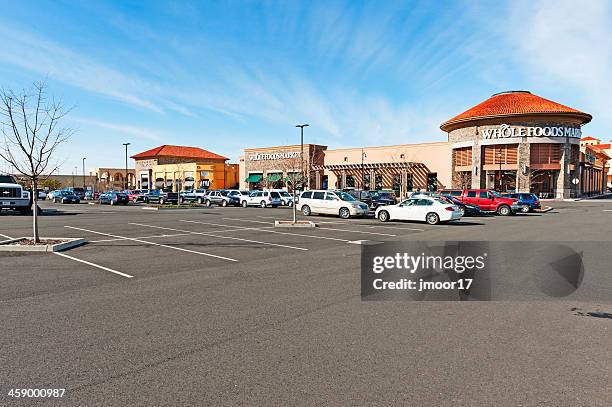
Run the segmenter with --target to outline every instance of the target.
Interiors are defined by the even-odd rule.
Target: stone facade
[[[483,147],[487,145],[502,145],[517,144],[517,164],[503,164],[503,171],[516,172],[516,191],[521,192],[531,192],[531,164],[530,159],[532,143],[550,143],[561,144],[561,157],[558,170],[550,170],[555,171],[554,188],[554,198],[569,198],[572,190],[571,185],[572,175],[578,163],[572,162],[571,145],[579,145],[580,133],[576,130],[577,137],[562,136],[558,137],[527,136],[531,128],[545,127],[580,128],[581,120],[564,117],[529,117],[525,116],[512,118],[492,118],[475,122],[461,124],[456,126],[448,132],[448,139],[453,149],[463,147],[472,147],[472,188],[483,188],[490,187],[487,183],[487,171],[483,169]],[[503,123],[512,127],[516,134],[524,134],[520,136],[510,137],[486,138],[486,133],[498,130]],[[458,188],[461,177],[455,172],[455,163],[453,163],[453,187]]]

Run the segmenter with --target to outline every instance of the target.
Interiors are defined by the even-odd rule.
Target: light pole
[[[84,191],[86,187],[85,164],[86,157],[83,157],[82,162],[83,186]]]
[[[128,188],[128,147],[131,143],[127,142],[129,143],[123,143],[123,144],[125,147],[125,188],[123,189],[127,190]]]
[[[75,184],[75,175],[76,177],[78,170],[76,165],[74,168],[74,171],[72,175],[72,181],[73,187],[74,189],[76,185]]]
[[[301,160],[301,178],[302,188],[304,184],[304,127],[308,127],[310,124],[299,124],[295,126],[300,128],[300,132]],[[294,182],[293,189],[293,223],[296,223],[297,213],[297,209],[296,201],[297,203],[296,194],[296,182]]]
[[[308,127],[310,125],[308,124],[299,124],[301,125],[296,125],[296,127],[300,128],[301,140],[300,144],[301,146],[301,170],[302,178],[304,178],[304,127]],[[302,187],[304,183],[302,179]]]

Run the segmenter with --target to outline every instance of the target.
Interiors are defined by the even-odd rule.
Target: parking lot
[[[4,391],[8,387],[59,387],[68,389],[64,402],[76,405],[144,405],[148,402],[200,404],[316,404],[326,394],[329,404],[350,404],[355,401],[386,400],[391,404],[450,405],[500,404],[510,387],[517,398],[515,405],[609,405],[612,400],[605,389],[609,381],[611,320],[582,317],[576,312],[601,310],[611,312],[609,303],[593,303],[568,300],[554,302],[430,303],[398,302],[362,303],[359,294],[360,248],[364,241],[455,240],[538,241],[591,241],[593,252],[605,250],[612,235],[612,201],[554,202],[552,212],[467,218],[445,225],[402,222],[382,223],[372,218],[342,219],[329,216],[311,216],[319,227],[311,229],[274,229],[274,220],[291,219],[290,208],[208,208],[156,211],[143,210],[141,205],[122,207],[115,206],[42,204],[41,235],[51,237],[85,237],[88,244],[59,254],[0,254],[0,308],[5,326],[1,339],[2,348],[19,357],[6,358],[0,369]],[[30,217],[0,214],[0,237],[30,236]],[[597,263],[584,283],[610,294],[611,276]],[[509,388],[492,387],[486,377],[502,375]],[[388,378],[373,392],[368,383],[379,378]],[[115,394],[114,400],[96,399],[102,395]],[[453,403],[444,394],[458,394]],[[557,349],[575,349],[561,355]]]

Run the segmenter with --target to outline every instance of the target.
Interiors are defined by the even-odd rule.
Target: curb
[[[86,243],[86,240],[82,238],[54,238],[46,237],[40,239],[47,240],[67,240],[63,242],[51,245],[29,246],[24,245],[24,246],[11,245],[11,243],[28,238],[26,237],[21,237],[0,242],[0,252],[57,252],[70,249]]]
[[[276,220],[274,223],[274,227],[277,228],[314,228],[318,226],[313,222],[311,221],[296,221],[296,223],[293,223],[293,221],[283,220]]]

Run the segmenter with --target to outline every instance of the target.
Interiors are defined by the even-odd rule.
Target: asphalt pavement
[[[1,333],[0,404],[5,405],[143,406],[160,405],[351,405],[482,406],[611,406],[610,388],[612,357],[612,319],[588,314],[612,312],[609,244],[612,236],[612,201],[552,202],[553,211],[543,214],[466,218],[455,224],[432,226],[421,223],[395,222],[383,224],[374,219],[341,219],[334,217],[311,217],[320,227],[313,229],[274,229],[273,220],[291,218],[290,208],[206,208],[150,212],[139,206],[57,205],[45,203],[40,229],[45,237],[86,237],[88,244],[59,254],[0,254],[0,313],[4,328]],[[518,241],[582,241],[585,264],[585,286],[598,295],[545,301],[444,302],[362,301],[360,295],[360,253],[362,241],[447,241],[451,240]],[[0,236],[17,237],[30,235],[31,218],[1,213]],[[18,399],[7,397],[11,388],[66,388],[62,399]]]

